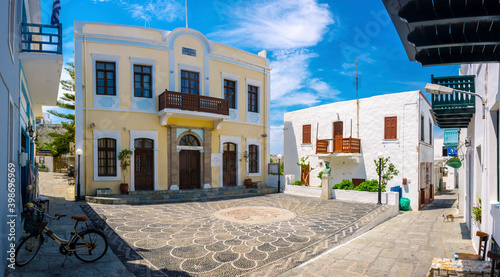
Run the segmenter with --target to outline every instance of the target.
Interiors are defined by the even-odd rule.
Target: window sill
[[[259,177],[262,175],[259,173],[250,173],[246,176],[249,177]]]
[[[313,144],[311,143],[302,143],[301,146],[304,147],[313,147]]]
[[[122,179],[118,176],[95,176],[94,179],[94,181],[119,181]]]
[[[399,143],[399,139],[395,138],[397,139],[383,139],[383,143]]]

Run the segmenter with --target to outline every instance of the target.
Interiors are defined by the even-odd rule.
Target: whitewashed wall
[[[465,166],[465,170],[462,170],[459,178],[465,178],[465,186],[463,199],[461,195],[461,201],[465,201],[465,216],[472,235],[479,229],[493,235],[496,241],[500,241],[500,212],[498,212],[498,186],[497,179],[499,167],[497,160],[498,136],[499,125],[497,114],[499,107],[499,93],[500,65],[497,63],[489,64],[474,64],[463,66],[460,71],[461,75],[475,75],[475,85],[476,93],[486,98],[486,106],[488,110],[485,115],[485,119],[482,118],[482,107],[480,99],[476,97],[476,109],[475,114],[467,129],[466,135],[471,139],[472,146],[467,150]],[[482,223],[478,227],[469,220],[471,207],[473,203],[477,203],[477,197],[482,198]],[[474,244],[477,248],[477,241],[473,241]]]
[[[443,138],[435,138],[434,141],[434,160],[435,174],[434,178],[435,190],[437,190],[439,183],[439,179],[443,179],[443,189],[454,189],[458,187],[457,180],[458,170],[454,168],[445,165],[445,164],[449,157],[443,157],[442,149],[444,145]],[[440,167],[444,167],[448,170],[448,174],[449,175],[445,176],[439,172]]]
[[[308,156],[313,168],[310,179],[311,186],[320,186],[320,180],[317,176],[320,170],[324,170],[324,159],[331,161],[333,184],[339,183],[344,179],[361,178],[369,180],[378,178],[375,167],[374,161],[377,157],[377,153],[381,152],[390,157],[392,162],[401,173],[389,182],[387,191],[391,187],[402,184],[402,178],[408,178],[408,185],[403,187],[403,197],[410,198],[413,211],[418,209],[419,159],[428,162],[433,162],[433,149],[431,145],[419,155],[419,128],[420,113],[424,112],[427,116],[424,122],[428,122],[430,106],[422,99],[423,95],[418,91],[410,91],[376,96],[359,100],[359,137],[361,141],[361,154],[357,160],[354,155],[341,157],[337,156],[322,157],[315,154],[316,144],[316,138],[323,139],[331,139],[333,135],[333,121],[343,121],[344,129],[344,138],[351,136],[357,138],[356,105],[356,100],[333,103],[292,112],[286,113],[284,117],[284,140],[285,174],[293,174],[300,180],[300,169],[296,164],[301,157]],[[388,116],[397,116],[397,140],[384,140],[384,118]],[[302,125],[311,124],[311,144],[302,145]]]

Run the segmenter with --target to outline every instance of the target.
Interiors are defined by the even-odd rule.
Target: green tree
[[[71,80],[61,80],[62,89],[66,91],[60,99],[59,98],[55,106],[74,111],[70,114],[66,114],[58,112],[54,110],[49,110],[48,113],[60,118],[66,119],[68,121],[62,123],[64,129],[66,129],[66,133],[62,134],[54,133],[47,134],[55,140],[49,144],[44,144],[43,149],[50,150],[54,157],[58,157],[67,153],[70,151],[70,142],[75,142],[75,117],[74,113],[75,107],[75,68],[74,63],[67,63],[64,69],[69,73]]]
[[[380,168],[380,163],[379,160],[374,160],[375,165],[377,174],[379,175],[381,174],[381,184],[383,187],[387,186],[388,181],[389,181],[399,174],[399,172],[392,163],[389,163],[390,159],[390,157],[386,157],[388,158],[383,158],[380,160],[381,162],[381,166]]]

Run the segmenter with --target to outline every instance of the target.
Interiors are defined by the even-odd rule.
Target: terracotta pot
[[[120,187],[121,194],[128,194],[129,188],[129,187],[128,183],[122,183],[121,182]]]
[[[244,185],[245,185],[247,189],[252,187],[253,185],[252,179],[245,179],[244,181]]]

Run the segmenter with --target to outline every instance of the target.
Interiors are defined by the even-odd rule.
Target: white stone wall
[[[424,121],[428,123],[430,105],[422,98],[422,94],[418,91],[405,92],[375,96],[359,100],[359,137],[361,141],[361,154],[335,155],[316,155],[316,138],[323,139],[331,139],[333,135],[333,121],[343,121],[343,138],[351,137],[357,138],[358,132],[356,116],[356,100],[333,103],[287,113],[284,116],[284,144],[285,174],[293,174],[300,180],[300,168],[296,164],[301,157],[308,156],[313,169],[310,176],[311,186],[320,186],[320,180],[317,176],[319,172],[324,169],[325,158],[331,162],[332,174],[331,184],[339,183],[344,179],[360,178],[369,180],[378,178],[374,163],[378,152],[382,152],[396,167],[400,173],[389,182],[387,190],[394,186],[401,185],[403,177],[408,179],[408,185],[403,187],[403,197],[410,198],[413,211],[418,209],[419,161],[433,162],[433,146],[429,144],[420,148],[419,135],[419,129],[420,113],[424,113]],[[389,116],[397,116],[397,140],[384,140],[384,119]],[[302,144],[302,125],[311,124],[311,144]]]

